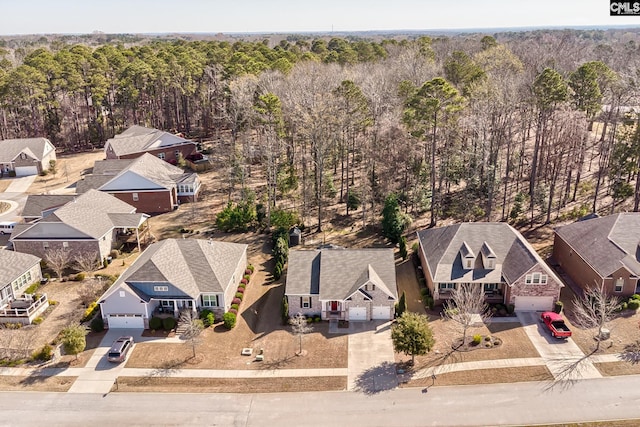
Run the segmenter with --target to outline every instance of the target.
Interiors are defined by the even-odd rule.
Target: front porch
[[[346,320],[346,315],[345,304],[340,301],[327,301],[322,304],[323,309],[321,313],[321,318],[324,320],[332,320],[336,321],[341,320]]]
[[[502,283],[500,284],[489,284],[477,283],[472,285],[483,286],[484,291],[485,301],[488,304],[505,303],[505,289],[507,285]],[[435,300],[445,301],[451,299],[454,290],[467,283],[439,283]]]
[[[49,302],[46,294],[39,296],[25,295],[12,301],[0,308],[0,323],[20,323],[24,325],[28,325],[32,323],[34,319],[44,312],[49,306]]]

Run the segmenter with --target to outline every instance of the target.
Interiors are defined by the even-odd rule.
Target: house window
[[[161,305],[162,307],[173,308],[174,306],[174,301],[164,300],[161,301]]]
[[[43,249],[45,249],[45,250],[49,248],[49,242],[43,242]]]
[[[158,158],[160,158],[162,160],[166,159],[165,158],[165,154],[166,153],[162,152],[157,154]]]
[[[135,193],[132,193],[132,198],[134,202],[137,202],[139,199],[139,197],[137,192],[133,192]]]
[[[154,292],[168,292],[168,286],[154,286],[153,288]]]
[[[473,265],[473,261],[472,259],[469,259],[465,260],[465,268],[467,269],[471,269]]]
[[[546,284],[547,282],[548,276],[540,273],[532,273],[534,274],[527,275],[525,279],[525,284],[531,284],[535,285],[542,284]]]
[[[25,153],[21,153],[20,156],[20,158],[24,160],[27,159],[27,155]]]
[[[311,298],[307,296],[303,297],[301,297],[301,308],[311,308]]]
[[[438,289],[442,292],[449,292],[456,289],[456,284],[454,283],[439,283],[438,285]]]
[[[615,286],[614,291],[617,293],[623,292],[624,280],[623,278],[618,278],[615,283]]]
[[[66,242],[62,242],[62,247],[64,248],[68,248],[68,242],[64,241]]]
[[[217,307],[219,306],[218,301],[218,295],[202,295],[202,298],[203,306],[208,307]]]
[[[180,150],[175,150],[174,153],[176,159],[178,159],[179,158],[181,154]]]
[[[375,285],[373,284],[365,284],[365,291],[375,291]]]
[[[496,283],[486,283],[488,284],[484,284],[484,291],[487,292],[491,292],[498,291],[500,287],[500,285]]]
[[[488,269],[492,269],[496,268],[494,266],[494,262],[493,260],[489,260],[488,259],[486,268]]]

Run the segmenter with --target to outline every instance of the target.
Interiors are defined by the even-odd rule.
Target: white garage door
[[[109,328],[135,328],[144,329],[144,320],[142,316],[118,316],[110,315],[108,319],[108,324]]]
[[[391,307],[387,306],[375,306],[373,307],[372,308],[372,319],[375,320],[392,320]]]
[[[349,319],[347,320],[354,321],[362,321],[367,320],[367,312],[366,307],[350,307],[349,310]]]
[[[540,297],[522,296],[516,296],[515,301],[515,311],[545,311],[552,310],[553,306],[553,297],[539,296]]]
[[[25,166],[21,167],[17,167],[15,168],[16,176],[19,177],[32,175],[36,175],[38,174],[37,167],[35,166]]]

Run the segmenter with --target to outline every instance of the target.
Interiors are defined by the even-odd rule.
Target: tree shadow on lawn
[[[391,362],[384,362],[380,364],[369,368],[363,372],[356,378],[354,391],[358,391],[367,395],[373,395],[385,391],[395,389],[398,385],[398,379],[396,373],[396,364]]]

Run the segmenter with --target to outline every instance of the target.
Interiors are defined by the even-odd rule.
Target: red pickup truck
[[[571,337],[572,333],[568,327],[565,323],[563,318],[558,314],[554,312],[543,312],[541,315],[541,319],[542,321],[550,331],[552,336],[559,339],[565,339]]]

